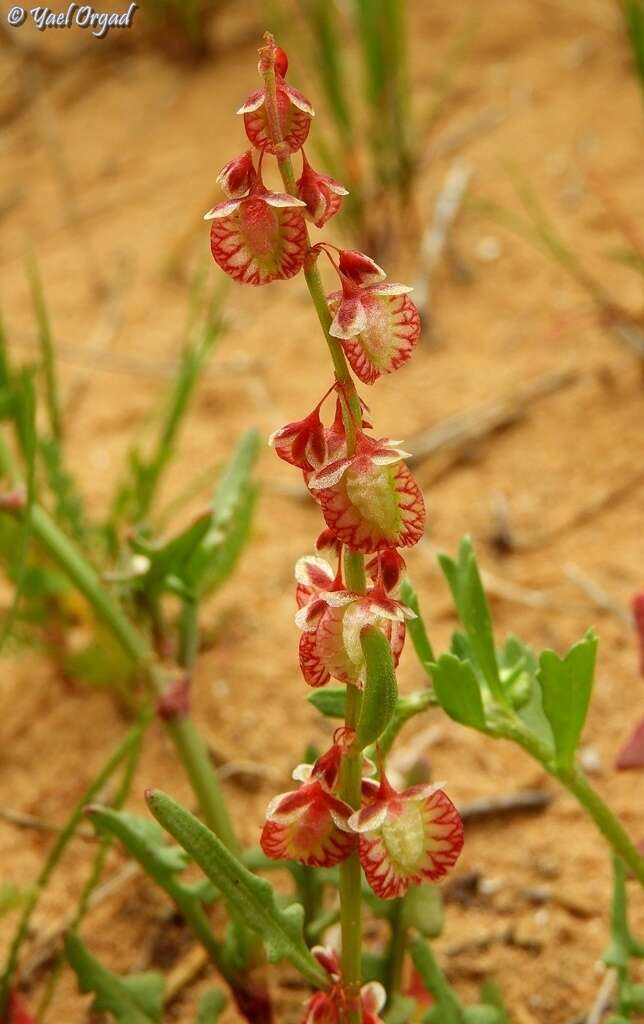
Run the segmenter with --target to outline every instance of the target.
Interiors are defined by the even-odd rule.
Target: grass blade
[[[44,376],[46,405],[51,435],[60,443],[63,431],[58,385],[54,361],[54,351],[51,327],[43,290],[42,283],[35,258],[31,255],[27,262],[27,268],[38,327],[43,376]]]
[[[8,955],[0,983],[0,1019],[5,1011],[12,981],[23,943],[28,934],[30,921],[42,894],[62,857],[82,818],[86,805],[92,801],[103,788],[122,762],[131,755],[132,749],[139,745],[142,724],[138,723],[112,753],[92,781],[86,788],[77,802],[54,843],[37,878],[33,893],[22,914],[10,946]]]

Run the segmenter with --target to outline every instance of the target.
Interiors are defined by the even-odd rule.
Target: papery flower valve
[[[385,272],[364,254],[344,251],[340,257],[339,268],[342,290],[328,296],[329,308],[333,318],[329,334],[339,339],[352,369],[363,383],[373,384],[381,375],[396,371],[409,360],[420,335],[421,325],[418,311],[407,295],[412,290],[408,285],[384,282]]]
[[[302,631],[299,648],[300,665],[304,679],[312,687],[324,686],[332,677],[341,682],[362,686],[364,681],[365,661],[360,639],[363,629],[368,626],[375,626],[381,630],[390,644],[394,665],[398,664],[405,640],[405,620],[416,616],[413,611],[387,593],[380,577],[376,581],[370,580],[366,594],[355,594],[344,587],[340,570],[335,575],[330,564],[320,557],[310,556],[298,560],[295,571],[297,584],[296,595],[299,608],[295,622]]]
[[[299,199],[286,193],[270,192],[263,184],[258,174],[246,196],[228,199],[212,208],[203,218],[212,221],[210,241],[213,258],[227,274],[240,283],[262,285],[278,279],[287,279],[295,275],[302,268],[307,248],[306,229],[302,211],[305,204]]]
[[[463,827],[458,811],[441,788],[434,785],[413,786],[400,792],[393,788],[381,767],[380,785],[377,795],[350,817],[349,824],[359,835],[360,860],[368,882],[381,899],[399,898],[413,885],[419,885],[426,881],[437,881],[453,867],[461,851],[463,843]]]
[[[269,803],[260,842],[263,852],[272,859],[290,859],[309,866],[320,867],[331,867],[344,860],[356,846],[357,840],[347,823],[352,811],[351,807],[334,795],[333,790],[337,781],[344,743],[341,735],[337,743],[313,765],[299,765],[292,776],[303,783],[298,790],[280,794]]]
[[[281,141],[276,143],[268,106],[266,88],[253,92],[237,112],[243,115],[246,133],[252,145],[281,159],[300,149],[306,140],[314,112],[312,105],[304,95],[285,81],[288,64],[287,54],[270,39],[260,51],[258,70],[262,74],[272,66],[275,72],[275,100]]]

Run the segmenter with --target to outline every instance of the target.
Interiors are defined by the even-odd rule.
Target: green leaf
[[[585,722],[591,694],[597,649],[597,638],[593,631],[589,631],[583,640],[573,646],[563,660],[552,651],[544,651],[541,655],[538,675],[543,695],[543,709],[553,731],[558,769],[569,773],[574,767],[575,754]]]
[[[554,750],[554,740],[552,730],[543,710],[542,693],[538,677],[538,662],[531,647],[510,634],[499,654],[499,662],[501,666],[503,684],[520,718],[530,731],[550,750]],[[520,667],[520,675],[515,674]]]
[[[33,887],[19,887],[12,883],[9,882],[0,884],[0,917],[29,904],[34,895],[34,891]]]
[[[510,1024],[510,1017],[501,992],[497,984],[494,979],[488,978],[483,983],[481,987],[480,994],[481,1002],[496,1009],[498,1016],[499,1024]]]
[[[461,661],[452,654],[443,654],[431,668],[436,696],[440,704],[450,717],[459,722],[482,731],[486,731],[486,719],[478,683],[473,668],[469,662]]]
[[[231,573],[248,538],[258,491],[257,485],[252,482],[252,474],[259,450],[259,433],[252,428],[243,436],[232,458],[226,467],[213,497],[209,530],[191,557],[186,576],[187,581],[202,594],[209,593],[222,583]]]
[[[123,977],[119,977],[102,966],[87,950],[77,935],[71,933],[66,937],[65,948],[67,958],[78,979],[79,988],[82,993],[93,992],[95,997],[92,1008],[95,1012],[105,1011],[111,1013],[119,1024],[161,1024],[163,1011],[162,1001],[165,983],[162,975],[154,972]]]
[[[379,743],[380,750],[383,757],[387,755],[405,723],[417,715],[438,704],[433,688],[429,686],[425,689],[411,694],[407,696],[398,698],[393,715],[384,731],[380,736]],[[376,751],[371,749],[366,752],[369,757],[376,756]]]
[[[439,562],[448,581],[462,623],[466,631],[473,655],[480,668],[493,696],[503,704],[506,702],[501,683],[495,648],[492,621],[489,607],[482,584],[475,555],[469,538],[465,537],[461,542],[457,563],[444,555],[439,556]]]
[[[381,630],[374,626],[367,626],[361,633],[360,640],[366,664],[366,680],[356,732],[356,742],[361,750],[378,739],[394,714],[398,694],[396,678],[390,645]]]
[[[442,1024],[462,1024],[462,1006],[456,994],[440,969],[429,944],[423,938],[417,938],[410,944],[410,950],[414,964],[426,988],[434,997],[436,1002],[434,1019]]]
[[[91,806],[86,810],[98,831],[116,837],[141,865],[145,871],[173,901],[224,977],[234,984],[232,966],[226,960],[223,945],[215,939],[202,907],[203,902],[209,902],[218,894],[202,883],[185,883],[176,876],[187,867],[189,857],[183,848],[166,844],[164,832],[155,821],[124,811],[117,811],[110,808]]]
[[[220,1016],[227,1004],[227,999],[224,993],[217,989],[210,989],[200,999],[197,1010],[197,1015],[195,1019],[195,1024],[216,1024]]]
[[[163,826],[187,851],[246,924],[260,935],[265,943],[268,959],[272,962],[287,960],[316,988],[327,988],[328,976],[306,947],[302,934],[303,911],[300,905],[294,905],[282,911],[277,907],[273,890],[268,882],[253,875],[243,865],[199,820],[162,792],[154,789],[147,794],[148,804],[153,814]]]
[[[313,690],[308,694],[306,699],[322,714],[326,717],[337,718],[344,718],[346,707],[346,686],[328,686],[323,688]]]
[[[406,627],[419,661],[426,673],[430,675],[430,665],[436,661],[431,643],[427,634],[425,623],[421,613],[418,599],[415,591],[409,579],[405,577],[401,585],[400,593],[401,601],[415,612],[416,618],[407,621]]]
[[[443,927],[443,899],[441,889],[435,885],[426,884],[410,888],[404,899],[402,915],[404,926],[414,928],[427,938],[436,938],[441,934]]]
[[[387,1007],[384,1019],[386,1024],[409,1024],[416,1006],[416,1001],[410,997],[404,996],[397,991]]]
[[[364,951],[361,956],[361,975],[363,983],[367,983],[373,981],[377,981],[384,984],[386,980],[386,976],[387,960],[385,956],[369,951]]]
[[[160,592],[167,583],[171,576],[183,581],[187,574],[187,569],[191,558],[197,548],[209,532],[211,524],[210,513],[204,513],[173,538],[162,546],[155,549],[148,544],[140,545],[135,541],[134,546],[140,548],[150,560],[150,568],[137,582],[139,587],[151,593]]]
[[[42,284],[35,257],[29,256],[27,263],[27,268],[38,327],[39,341],[45,387],[45,398],[51,435],[59,443],[62,437],[62,419],[60,405],[59,392],[54,360],[54,348],[51,327]]]
[[[463,1007],[463,1019],[466,1024],[503,1024],[504,1019],[497,1008],[493,1006],[484,1004]]]

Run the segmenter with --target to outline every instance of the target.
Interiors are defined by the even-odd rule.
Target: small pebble
[[[593,747],[582,747],[579,753],[580,763],[585,772],[592,775],[600,775],[602,772],[601,754]]]
[[[491,263],[497,261],[501,256],[503,251],[501,242],[496,236],[484,236],[477,242],[475,250],[476,255],[480,262],[487,263]]]
[[[545,908],[541,908],[535,912],[534,917],[534,922],[539,928],[543,928],[547,927],[550,921],[550,915],[549,911]]]
[[[500,891],[505,884],[503,879],[482,878],[479,883],[479,892],[483,895],[493,895]]]
[[[226,697],[230,694],[230,689],[229,685],[226,680],[222,679],[218,679],[213,682],[212,686],[212,690],[216,697]]]

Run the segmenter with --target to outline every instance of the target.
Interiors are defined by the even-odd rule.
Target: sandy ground
[[[644,814],[635,776],[613,772],[614,754],[644,705],[631,630],[570,581],[565,568],[573,563],[624,606],[642,584],[642,374],[635,355],[602,326],[591,298],[556,265],[467,204],[452,234],[454,252],[470,272],[466,284],[443,262],[433,281],[433,332],[408,368],[373,387],[368,396],[377,433],[410,438],[449,416],[513,394],[546,374],[572,371],[572,385],[529,406],[521,422],[468,451],[466,460],[439,474],[431,460],[417,470],[429,506],[428,542],[451,552],[464,532],[472,533],[483,567],[502,580],[541,596],[537,608],[501,586],[492,603],[498,630],[562,651],[594,623],[601,635],[596,689],[585,737],[595,769],[594,782],[635,837],[644,837]],[[39,67],[25,80],[23,56],[5,57],[2,207],[2,311],[17,359],[33,351],[34,332],[23,261],[28,245],[37,253],[55,326],[63,391],[76,397],[69,429],[69,454],[96,511],[105,503],[124,453],[152,400],[161,396],[180,346],[187,301],[186,274],[167,278],[167,260],[174,253],[182,271],[208,244],[199,214],[216,200],[215,172],[244,143],[234,110],[254,85],[256,14],[251,10],[227,15],[220,30],[227,43],[214,61],[194,70],[144,51],[67,61],[54,71]],[[608,0],[488,0],[484,14],[477,1],[412,3],[412,80],[419,126],[431,108],[436,79],[451,45],[474,15],[474,32],[450,102],[424,147],[416,205],[419,224],[427,223],[446,174],[455,158],[472,164],[471,197],[520,208],[510,167],[525,175],[570,245],[619,305],[641,314],[641,278],[606,257],[623,239],[588,177],[596,171],[635,225],[644,213],[641,167],[642,105],[614,7]],[[598,959],[605,945],[611,867],[602,841],[571,799],[559,793],[546,813],[472,825],[455,876],[480,871],[485,891],[465,904],[450,904],[445,934],[437,945],[450,978],[469,999],[485,976],[496,978],[519,1024],[564,1022],[589,1008],[602,979]],[[254,791],[227,783],[241,836],[255,843],[264,805],[281,788],[308,742],[323,743],[330,729],[307,704],[297,665],[292,590],[292,562],[310,549],[320,526],[317,510],[289,492],[296,478],[266,450],[258,468],[264,491],[251,545],[236,578],[203,614],[214,643],[198,660],[195,711],[213,749],[224,760],[246,758],[265,768]],[[232,287],[227,308],[229,329],[203,384],[164,494],[170,497],[208,460],[223,460],[243,428],[254,423],[263,434],[309,410],[329,381],[329,367],[302,279],[256,291]],[[3,806],[60,822],[126,726],[108,694],[63,688],[47,665],[31,654],[4,663],[0,733]],[[406,733],[459,802],[551,783],[521,752],[466,731],[435,713]],[[166,924],[166,905],[152,885],[138,879],[89,916],[82,933],[93,951],[117,971],[174,965],[191,946],[187,934]],[[410,553],[409,564],[436,647],[444,649],[454,624],[450,599],[427,543]],[[130,805],[141,808],[143,787],[154,783],[187,801],[190,795],[165,735],[155,726],[149,734]],[[4,823],[0,826],[2,879],[23,885],[34,879],[48,840]],[[74,845],[43,900],[35,921],[37,935],[63,917],[82,880],[88,847]],[[67,973],[49,1015],[62,1024],[85,1020],[87,1003]],[[390,278],[415,279],[414,239],[403,239],[388,263]],[[517,549],[502,556],[492,544],[499,496],[504,500]],[[189,1022],[204,975],[168,1009],[168,1020]],[[28,36],[20,37],[59,54],[80,37]],[[403,690],[423,684],[409,650],[400,666]],[[297,1021],[303,993],[291,991],[280,1015],[283,1024]],[[632,888],[633,922],[644,930],[644,899]],[[546,885],[553,897],[536,907],[529,891]],[[3,919],[0,936],[8,940],[14,919]],[[97,367],[96,348],[107,344],[107,355]],[[497,940],[510,925],[514,942]]]

